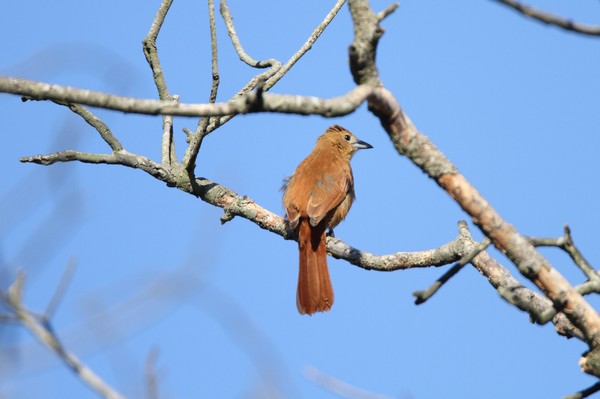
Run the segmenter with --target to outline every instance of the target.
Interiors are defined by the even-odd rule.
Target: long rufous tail
[[[319,225],[315,227],[311,226],[308,220],[303,218],[299,223],[299,234],[298,238],[299,248],[299,273],[297,293],[297,307],[300,314],[306,314],[311,315],[316,312],[329,311],[334,301],[334,294],[328,270],[326,250],[326,235],[324,225]]]

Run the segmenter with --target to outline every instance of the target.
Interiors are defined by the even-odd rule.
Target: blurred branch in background
[[[16,318],[39,342],[58,355],[63,361],[78,377],[81,381],[102,396],[108,399],[120,399],[124,397],[106,383],[76,356],[64,347],[54,332],[51,322],[46,314],[38,316],[26,309],[22,302],[22,294],[25,278],[23,273],[19,273],[13,285],[8,289],[7,293],[2,293],[1,298],[4,303],[14,314]]]
[[[348,399],[391,399],[390,397],[383,395],[370,392],[356,387],[345,382],[323,373],[319,370],[311,366],[307,366],[304,371],[305,376],[314,383],[324,389],[340,397]]]
[[[72,263],[67,266],[64,275],[47,307],[48,311],[39,315],[27,309],[20,300],[25,277],[21,272],[8,291],[0,291],[0,296],[6,312],[0,315],[2,323],[19,323],[66,363],[69,368],[86,384],[105,398],[118,398],[123,396],[101,379],[73,353],[79,351],[81,358],[104,351],[156,323],[184,304],[191,305],[217,322],[230,337],[233,344],[249,357],[259,377],[259,382],[252,389],[263,395],[274,398],[289,397],[289,378],[278,353],[261,331],[235,302],[199,276],[198,259],[208,259],[216,254],[198,254],[196,249],[191,249],[187,261],[167,273],[132,276],[100,291],[88,293],[78,301],[83,318],[75,325],[61,329],[60,333],[54,330],[51,319],[66,288],[72,272]],[[2,347],[2,354],[19,352],[21,365],[29,373],[49,366],[35,348],[28,350],[20,340]],[[147,394],[158,396],[160,391],[160,374],[154,370],[157,358],[158,348],[152,348],[149,354],[144,368],[138,371],[145,377]],[[116,370],[123,379],[119,386],[132,386],[132,370],[128,369],[126,373]],[[5,363],[2,378],[9,378],[19,372]],[[3,361],[10,361],[3,356]]]

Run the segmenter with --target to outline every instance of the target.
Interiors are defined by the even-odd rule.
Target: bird
[[[327,264],[326,240],[327,230],[333,235],[333,229],[346,217],[355,198],[354,181],[350,160],[358,150],[373,148],[370,144],[358,139],[353,133],[338,125],[333,125],[328,128],[317,140],[312,152],[299,164],[294,173],[284,185],[283,204],[289,225],[297,235],[299,254],[299,270],[297,292],[297,308],[300,314],[312,315],[317,312],[329,311],[334,301],[334,295]]]

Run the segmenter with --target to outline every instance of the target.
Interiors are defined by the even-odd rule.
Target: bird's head
[[[346,129],[338,125],[333,125],[327,129],[323,135],[318,140],[316,146],[319,147],[321,146],[325,148],[332,146],[341,153],[351,158],[354,153],[360,149],[366,149],[373,148],[371,145],[359,139],[352,133]]]

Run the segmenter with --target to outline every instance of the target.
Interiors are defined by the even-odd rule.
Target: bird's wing
[[[352,184],[352,174],[347,171],[342,167],[337,173],[326,172],[316,178],[315,183],[309,195],[307,210],[311,225],[315,226],[321,222],[327,215],[341,203],[342,203],[350,191]]]

